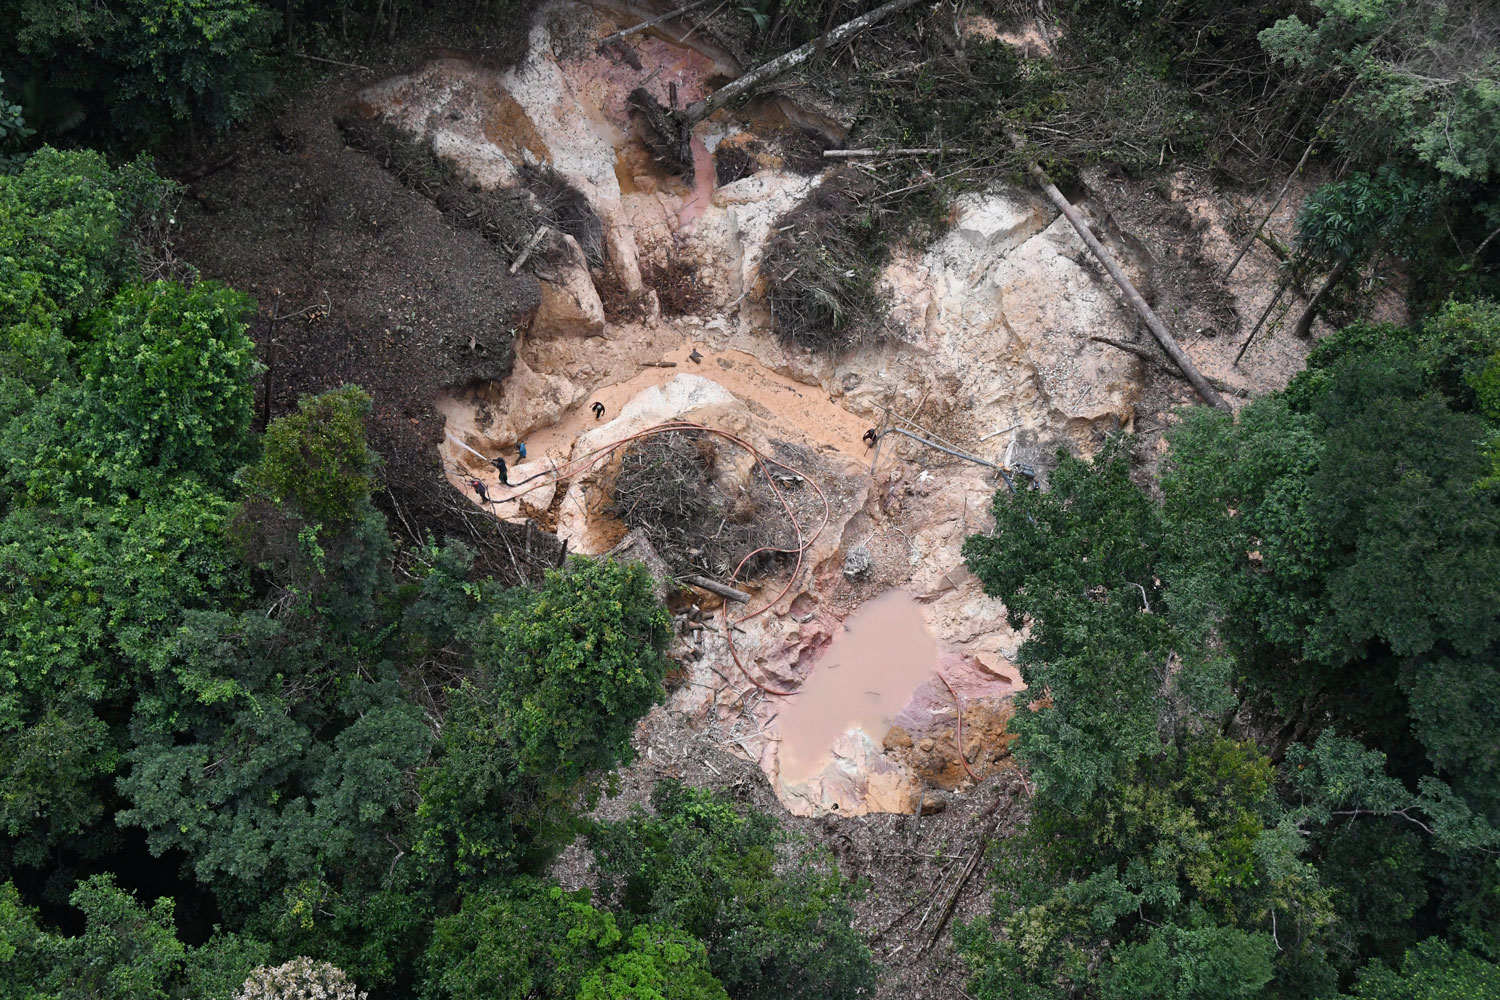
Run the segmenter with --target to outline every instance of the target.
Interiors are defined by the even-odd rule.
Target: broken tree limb
[[[748,604],[751,599],[751,595],[708,578],[695,575],[681,577],[682,582],[694,586],[735,602]]]
[[[544,225],[537,230],[508,269],[509,275],[515,275],[519,269],[525,262],[547,231],[548,227]]]
[[[1113,258],[1093,234],[1076,210],[1051,181],[1039,165],[1033,162],[1028,167],[1048,196],[1059,209],[1118,286],[1131,306],[1142,318],[1167,355],[1178,367],[1204,400],[1219,409],[1230,410],[1229,405],[1201,373],[1182,350],[1160,319],[1145,301]]]
[[[1121,341],[1111,338],[1096,335],[1088,337],[1090,341],[1102,343],[1131,354],[1159,367],[1165,367],[1167,363],[1163,358],[1155,354],[1148,349],[1136,344]]]
[[[1169,358],[1157,354],[1139,345],[1101,336],[1090,336],[1089,340],[1107,345],[1134,355],[1162,370],[1177,377],[1185,378],[1184,374]],[[1220,391],[1243,397],[1249,396],[1246,391],[1233,387],[1221,380],[1211,377],[1204,377],[1214,388]]]
[[[237,151],[189,169],[178,176],[177,180],[185,184],[192,184],[236,164],[241,156]]]
[[[715,0],[695,0],[690,3],[633,26],[621,30],[602,39],[597,45],[597,49],[601,51],[609,45],[638,33],[645,31],[657,25],[706,6]]]
[[[917,148],[868,149],[831,149],[823,151],[822,157],[832,159],[876,158],[891,156],[911,156],[953,154],[963,154],[968,152],[967,147],[919,147]]]
[[[1350,266],[1350,261],[1347,257],[1340,260],[1322,285],[1309,302],[1293,329],[1293,333],[1304,340],[1310,336],[1312,325],[1323,302],[1329,293],[1345,275]]]
[[[776,58],[720,88],[707,97],[689,106],[684,113],[691,126],[706,118],[719,108],[765,82],[793,69],[820,51],[839,45],[892,14],[897,13],[915,4],[918,0],[892,0],[878,8],[832,29],[822,36]]]
[[[1306,163],[1316,143],[1316,139],[1308,144],[1297,165],[1286,180],[1269,208],[1252,231],[1224,274],[1224,279],[1227,280],[1253,244],[1260,233],[1285,197],[1293,180],[1299,175]]]

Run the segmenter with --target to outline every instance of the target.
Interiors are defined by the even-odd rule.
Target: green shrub
[[[254,307],[250,297],[214,282],[202,282],[188,289],[172,281],[125,288],[89,322],[93,342],[82,358],[81,373],[94,401],[91,412],[89,450],[101,465],[155,466],[161,471],[194,471],[216,482],[225,482],[250,454],[253,399],[254,348],[244,325]]]

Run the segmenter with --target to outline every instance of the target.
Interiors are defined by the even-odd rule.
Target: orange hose
[[[954,689],[941,672],[934,671],[947,688],[955,701],[957,721],[956,729],[957,751],[964,768],[972,780],[978,781],[979,779],[968,763],[963,747],[962,732],[962,704]]]

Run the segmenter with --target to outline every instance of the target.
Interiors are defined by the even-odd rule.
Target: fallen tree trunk
[[[1179,378],[1186,378],[1181,370],[1168,358],[1158,355],[1143,346],[1101,336],[1090,336],[1089,340],[1107,345],[1134,355],[1151,365]],[[1231,386],[1221,380],[1206,376],[1208,382],[1217,390],[1243,397],[1248,397],[1248,392]]]
[[[963,154],[968,152],[967,147],[930,147],[879,149],[829,149],[823,151],[822,156],[826,159],[876,158],[891,156],[911,156],[953,154]]]
[[[643,22],[616,32],[606,37],[599,42],[596,48],[601,51],[611,44],[687,13],[706,6],[714,0],[695,0],[690,3]]]
[[[1253,244],[1260,233],[1284,199],[1292,182],[1301,172],[1315,146],[1316,139],[1308,144],[1295,168],[1287,178],[1271,205],[1254,228],[1234,259],[1226,270],[1224,280],[1228,279]]]
[[[663,106],[641,86],[630,94],[630,105],[640,111],[656,135],[656,140],[648,143],[654,155],[691,182],[694,172],[690,143],[694,127],[726,104],[798,66],[820,51],[839,45],[890,15],[915,5],[918,0],[891,0],[886,4],[830,30],[820,37],[765,63],[682,110]]]
[[[689,575],[681,578],[683,582],[715,594],[728,600],[746,604],[751,600],[751,595],[708,578],[696,575]]]
[[[692,125],[701,121],[726,104],[767,81],[796,67],[820,51],[840,44],[887,17],[915,4],[918,0],[892,0],[878,8],[832,29],[824,35],[774,59],[753,71],[718,89],[711,95],[689,106],[684,113]]]
[[[1290,285],[1291,280],[1288,273],[1279,283],[1271,300],[1263,311],[1257,322],[1237,353],[1234,362],[1236,367],[1253,340]]]
[[[1048,196],[1072,225],[1096,259],[1101,263],[1120,289],[1131,306],[1142,318],[1167,355],[1204,400],[1219,409],[1227,411],[1231,408],[1220,394],[1206,379],[1182,350],[1160,319],[1145,301],[1113,258],[1093,234],[1076,210],[1051,181],[1039,165],[1033,162],[1028,167]]]

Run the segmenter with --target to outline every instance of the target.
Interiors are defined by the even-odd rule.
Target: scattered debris
[[[869,550],[864,545],[859,545],[850,550],[844,559],[842,572],[846,578],[853,579],[863,576],[870,570],[873,561]]]

